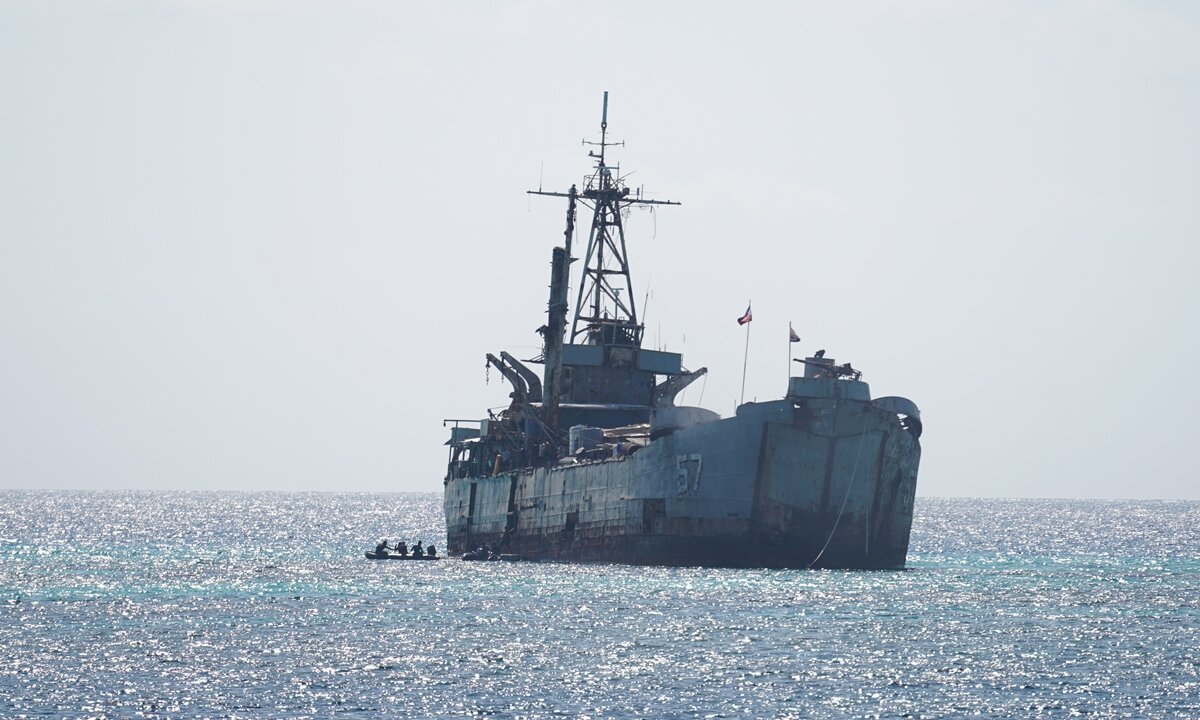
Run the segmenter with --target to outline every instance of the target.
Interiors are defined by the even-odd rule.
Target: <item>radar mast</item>
[[[640,347],[644,328],[638,321],[629,268],[622,211],[633,205],[679,205],[679,202],[643,199],[639,193],[632,193],[621,178],[619,168],[610,166],[607,161],[607,147],[623,146],[624,142],[612,142],[607,139],[608,92],[604,91],[600,142],[582,142],[599,150],[589,150],[588,156],[597,162],[593,171],[583,182],[583,191],[566,193],[535,191],[529,193],[575,199],[594,210],[572,324],[569,344],[614,345]]]

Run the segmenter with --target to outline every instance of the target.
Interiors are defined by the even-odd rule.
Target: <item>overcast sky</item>
[[[906,395],[923,409],[921,496],[1200,498],[1196,467],[1200,250],[1200,4],[1141,2],[868,3],[566,2],[0,2],[0,488],[440,490],[446,456],[444,418],[473,418],[507,402],[507,385],[484,369],[484,353],[538,354],[552,246],[561,242],[564,202],[525,195],[528,188],[567,189],[590,169],[581,140],[597,135],[602,93],[610,90],[610,136],[628,143],[613,153],[630,183],[683,206],[631,213],[628,253],[650,345],[684,353],[685,365],[711,371],[682,398],[729,416],[740,389],[745,334],[735,321],[753,299],[746,399],[783,396],[790,320],[806,354],[819,348],[862,369],[875,395]]]

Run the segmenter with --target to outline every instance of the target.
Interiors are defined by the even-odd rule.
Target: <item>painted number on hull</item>
[[[702,466],[702,457],[700,453],[692,453],[690,454],[682,454],[677,456],[677,487],[676,491],[678,495],[693,494],[699,490]]]

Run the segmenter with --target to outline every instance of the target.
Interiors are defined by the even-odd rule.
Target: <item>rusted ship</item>
[[[505,351],[486,359],[512,386],[510,407],[479,421],[452,421],[444,499],[449,552],[457,555],[486,545],[497,552],[531,559],[736,567],[897,569],[905,566],[920,453],[921,419],[915,403],[900,397],[873,398],[859,371],[818,353],[800,361],[803,373],[791,378],[782,399],[739,404],[733,417],[723,418],[708,409],[676,405],[680,391],[707,371],[686,369],[679,354],[645,348],[631,284],[622,211],[632,206],[680,204],[647,198],[626,186],[617,168],[609,165],[607,127],[608,96],[605,92],[599,140],[588,153],[595,166],[583,182],[564,192],[529,191],[566,200],[564,243],[552,249],[549,304],[540,357],[521,361]],[[568,335],[569,273],[577,214],[581,206],[592,215]]]

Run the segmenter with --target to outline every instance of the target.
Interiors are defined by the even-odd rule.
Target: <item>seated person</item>
[[[398,540],[395,545],[395,549],[396,553],[402,556],[408,556],[408,549],[406,543],[402,541]]]
[[[430,557],[436,557],[437,555],[436,547],[434,545],[430,545],[426,551],[426,555]]]
[[[417,557],[422,557],[425,553],[423,547],[423,541],[418,540],[412,549],[412,556]]]

